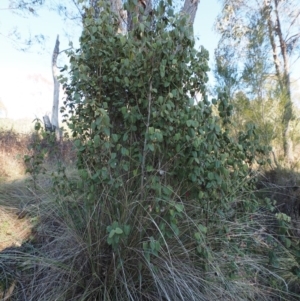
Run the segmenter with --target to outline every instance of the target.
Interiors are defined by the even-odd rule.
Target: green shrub
[[[62,109],[72,133],[77,153],[78,179],[69,183],[64,175],[55,177],[55,183],[62,182],[56,192],[56,202],[48,202],[42,211],[41,224],[36,230],[34,243],[37,255],[23,263],[22,267],[31,277],[22,274],[23,287],[33,287],[31,299],[66,300],[266,300],[271,296],[290,296],[285,281],[274,270],[268,253],[272,247],[278,270],[294,266],[293,257],[272,236],[267,234],[260,219],[254,217],[257,201],[252,194],[254,179],[249,172],[259,153],[263,154],[268,149],[256,144],[255,128],[251,125],[240,137],[238,143],[231,139],[229,129],[231,109],[225,94],[220,94],[218,99],[209,100],[206,94],[208,52],[203,48],[198,51],[194,49],[194,40],[184,18],[174,14],[171,7],[161,2],[151,14],[142,18],[126,36],[117,33],[117,21],[105,5],[98,19],[94,19],[90,10],[86,10],[80,49],[70,53],[70,77],[62,79],[67,97]],[[214,115],[212,104],[217,105],[218,113]]]
[[[128,297],[137,283],[144,287],[145,268],[154,277],[162,272],[157,262],[164,262],[170,256],[179,260],[181,254],[192,258],[193,265],[205,271],[212,263],[212,248],[221,248],[222,243],[208,246],[207,239],[215,230],[220,219],[237,218],[256,206],[256,201],[250,196],[254,178],[249,177],[249,170],[252,166],[258,153],[264,154],[268,149],[257,144],[254,127],[249,127],[247,133],[242,133],[238,143],[231,139],[228,127],[232,108],[228,102],[225,93],[210,101],[206,94],[208,63],[208,52],[202,47],[198,52],[194,47],[194,41],[191,31],[183,17],[174,13],[172,8],[162,2],[151,14],[142,18],[126,36],[117,33],[118,22],[107,8],[103,10],[100,18],[94,19],[91,11],[86,11],[80,49],[69,52],[70,63],[69,78],[62,78],[67,97],[62,110],[74,139],[78,157],[77,166],[81,180],[72,192],[85,197],[81,206],[90,217],[90,245],[94,243],[96,232],[113,249],[114,275],[106,275],[110,280],[120,274],[129,278],[133,285],[126,293]],[[237,195],[247,195],[247,199],[236,202]],[[213,114],[212,104],[218,105],[218,115]],[[134,260],[129,254],[133,249],[136,254]],[[96,275],[104,272],[95,267]],[[128,271],[125,265],[131,266],[129,277]],[[226,236],[226,227],[221,231]],[[85,222],[77,221],[83,227]]]
[[[111,12],[105,9],[101,14],[101,18],[95,20],[87,10],[81,41],[81,48],[70,53],[70,81],[63,79],[67,97],[63,110],[74,138],[78,156],[77,166],[81,176],[89,190],[88,199],[91,205],[97,200],[104,186],[110,186],[115,199],[122,198],[122,188],[125,184],[129,191],[138,189],[143,199],[146,190],[151,193],[151,202],[146,202],[158,212],[164,206],[163,201],[173,199],[175,194],[180,199],[184,197],[198,200],[200,206],[207,206],[207,200],[213,200],[215,206],[222,210],[224,205],[221,201],[236,190],[237,184],[245,179],[258,151],[266,151],[253,142],[254,132],[251,128],[240,140],[239,144],[230,139],[227,126],[232,108],[228,103],[225,93],[212,103],[218,103],[219,117],[213,114],[211,104],[206,94],[208,52],[203,47],[198,51],[194,49],[194,40],[190,30],[182,17],[174,14],[171,8],[161,3],[156,11],[147,17],[125,36],[117,33],[117,22],[112,22]],[[238,186],[245,190],[247,185]]]

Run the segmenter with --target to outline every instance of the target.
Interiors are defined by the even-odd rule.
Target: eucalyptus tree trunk
[[[187,15],[188,16],[190,25],[193,26],[196,14],[198,7],[199,2],[200,4],[200,0],[185,0],[184,4],[181,10],[182,13]]]
[[[136,5],[133,11],[127,11],[127,31],[131,31],[132,30],[134,25],[133,22],[133,17],[136,16],[137,16],[138,19],[140,23],[141,22],[141,18],[143,14],[146,15],[152,10],[152,0],[138,0]]]
[[[55,131],[57,139],[58,140],[60,140],[61,136],[58,119],[59,105],[59,91],[60,85],[58,80],[59,70],[57,66],[57,60],[59,53],[59,35],[57,35],[55,46],[53,51],[52,60],[52,72],[54,84],[53,102],[51,120],[52,126],[55,127]]]
[[[244,57],[245,49],[254,47],[254,44],[261,45],[261,50],[267,57],[269,54],[274,68],[266,64],[266,75],[265,87],[276,94],[279,89],[282,102],[285,106],[280,114],[280,125],[282,129],[281,135],[285,161],[292,162],[294,158],[293,151],[293,143],[291,136],[292,121],[294,117],[294,111],[292,103],[290,71],[290,61],[299,59],[300,35],[300,13],[299,0],[235,0],[222,0],[223,8],[216,24],[216,29],[221,35],[219,46],[223,52],[219,51],[222,55],[228,49],[235,48],[235,54],[230,63],[234,66],[239,66],[242,80],[244,75],[243,71],[248,69],[247,63],[248,57]],[[249,32],[252,23],[258,23],[254,31],[261,30],[261,35],[255,40],[249,40]],[[276,84],[272,88],[269,83],[276,80]],[[239,88],[244,90],[243,80]],[[248,83],[253,87],[253,83]]]
[[[118,17],[118,21],[119,25],[118,30],[119,33],[126,33],[127,16],[127,12],[123,9],[123,5],[122,0],[110,0],[111,2],[111,9]]]
[[[282,29],[278,9],[278,0],[274,0],[275,8],[276,22],[275,31],[278,36],[280,44],[280,48],[283,61],[283,85],[284,89],[283,91],[286,99],[283,117],[283,123],[284,127],[283,131],[284,149],[284,154],[286,159],[289,163],[293,162],[294,158],[293,153],[293,142],[290,136],[291,127],[291,123],[293,116],[293,109],[291,95],[291,86],[290,77],[289,62],[289,58],[287,52],[287,45],[285,40],[283,37]]]
[[[133,16],[138,14],[138,20],[142,21],[141,20],[142,13],[146,15],[150,13],[153,7],[152,0],[137,0],[137,3],[133,11],[127,11],[123,10],[122,0],[111,0],[111,10],[118,16],[119,20],[119,32],[125,33],[133,29]],[[183,7],[181,9],[181,13],[187,15],[188,19],[188,23],[193,26],[195,19],[196,14],[200,0],[185,0]],[[95,2],[97,0],[90,0]]]
[[[293,151],[293,142],[290,136],[291,128],[291,123],[293,116],[293,108],[291,94],[290,69],[289,71],[289,56],[287,52],[287,44],[283,36],[282,28],[281,23],[278,6],[279,2],[278,0],[273,0],[275,17],[275,21],[273,22],[271,13],[273,8],[270,1],[265,0],[265,9],[267,12],[267,19],[269,38],[273,53],[273,60],[276,72],[276,76],[279,84],[284,101],[285,105],[282,119],[283,129],[283,142],[284,156],[287,162],[289,163],[293,162],[294,158]],[[280,61],[277,52],[277,47],[275,41],[276,36],[278,36],[280,53],[282,60],[283,67],[280,66]]]

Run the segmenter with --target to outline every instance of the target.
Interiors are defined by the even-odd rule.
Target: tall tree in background
[[[297,59],[297,52],[300,46],[300,0],[288,0],[284,1],[274,0],[251,0],[249,1],[223,0],[223,8],[216,23],[216,29],[221,35],[216,55],[219,80],[227,75],[227,82],[231,76],[230,70],[236,70],[234,84],[232,88],[244,90],[254,98],[265,98],[266,90],[266,86],[270,89],[272,81],[277,83],[273,87],[279,87],[279,94],[284,106],[281,123],[282,125],[282,135],[284,155],[287,162],[293,162],[293,143],[290,136],[291,126],[291,122],[293,118],[293,103],[291,89],[290,71],[293,60]]]
[[[283,117],[283,128],[284,152],[288,161],[293,161],[293,144],[290,136],[291,128],[291,121],[293,117],[293,106],[291,93],[290,62],[297,47],[299,51],[300,31],[300,1],[286,1],[274,0],[272,1],[264,0],[264,12],[266,16],[268,27],[269,40],[272,47],[273,56],[273,60],[280,89],[286,101],[285,102]],[[281,56],[278,56],[276,46],[276,37],[278,43]]]

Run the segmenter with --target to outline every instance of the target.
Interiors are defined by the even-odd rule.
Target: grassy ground
[[[108,191],[104,191],[92,209],[85,206],[86,196],[83,189],[81,194],[74,194],[71,188],[67,194],[53,194],[52,187],[56,157],[46,158],[46,173],[39,175],[34,186],[29,176],[25,176],[25,166],[21,157],[28,152],[27,146],[31,141],[32,135],[23,136],[10,130],[0,132],[2,159],[0,166],[0,252],[0,284],[2,288],[0,299],[16,301],[51,300],[72,301],[76,300],[139,301],[215,300],[236,301],[287,301],[298,300],[295,294],[300,292],[300,275],[292,272],[293,268],[298,268],[297,260],[292,251],[279,242],[277,236],[273,236],[274,226],[277,222],[273,215],[263,212],[257,212],[250,216],[244,216],[224,218],[213,212],[205,212],[191,201],[185,208],[180,224],[181,234],[171,239],[161,241],[161,246],[150,263],[147,259],[141,241],[142,234],[145,244],[157,248],[157,243],[153,240],[154,233],[159,231],[158,225],[160,221],[152,217],[151,212],[146,210],[138,195],[124,191],[123,199],[114,201],[118,209],[118,222],[131,225],[131,233],[127,240],[122,241],[122,249],[113,252],[111,247],[107,243],[107,227],[116,218],[110,213],[115,209]],[[280,200],[282,195],[293,192],[298,180],[287,172],[279,175],[268,174],[261,181],[261,193],[268,197]],[[68,166],[67,173],[71,183],[78,180],[76,171],[69,167],[74,160],[70,145],[60,148],[60,156]],[[195,255],[194,229],[198,229],[198,237],[206,241],[200,245],[204,258]],[[216,219],[206,228],[197,226],[203,222],[201,214]],[[296,234],[291,234],[290,238],[293,244],[297,242]],[[239,195],[237,199],[237,203],[244,199],[246,195]],[[290,189],[292,178],[296,181]],[[295,205],[298,199],[294,196],[293,201]]]
[[[33,141],[33,123],[28,120],[20,120],[16,122],[8,119],[0,119],[0,253],[15,249],[21,249],[23,245],[32,240],[34,236],[33,230],[40,218],[39,206],[42,200],[47,200],[47,193],[51,180],[50,172],[45,175],[40,175],[39,180],[39,186],[44,191],[37,191],[35,187],[32,183],[32,178],[26,172],[26,165],[24,162],[24,155],[32,155],[32,151],[28,147]],[[0,300],[10,300],[9,297],[17,283],[13,282],[8,286],[0,281]],[[72,160],[72,155],[68,152],[71,146],[61,145],[60,152],[61,157],[65,156]],[[46,164],[49,169],[53,171],[56,165],[51,163],[52,158],[46,157]],[[1,262],[6,258],[6,254],[0,257],[0,268],[2,267]]]
[[[0,119],[0,252],[11,247],[20,247],[24,242],[30,238],[31,230],[33,225],[30,219],[23,210],[24,204],[25,206],[23,197],[26,190],[25,179],[25,174],[24,155],[28,152],[27,147],[29,142],[30,136],[28,133],[30,126],[29,122],[22,122],[15,124],[12,120]],[[12,291],[4,293],[4,287],[0,286],[0,300],[7,300]],[[18,132],[13,129],[16,127],[18,128]]]
[[[0,199],[0,251],[11,246],[19,246],[29,237],[31,224],[28,218],[22,217],[22,211],[23,201],[22,197],[25,186],[24,184],[25,174],[24,155],[28,152],[27,147],[30,139],[30,135],[13,131],[14,125],[21,131],[22,123],[15,125],[11,121],[0,119]],[[26,122],[23,129],[29,126]],[[17,198],[13,196],[18,196]]]

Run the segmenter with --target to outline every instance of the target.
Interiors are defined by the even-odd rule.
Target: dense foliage
[[[157,10],[147,17],[125,36],[116,33],[117,23],[109,12],[103,11],[100,18],[95,20],[87,15],[81,40],[81,49],[70,53],[70,82],[65,83],[67,98],[64,111],[69,113],[69,126],[72,132],[78,152],[78,160],[77,165],[82,177],[88,185],[90,190],[89,199],[92,203],[97,199],[103,185],[111,185],[114,191],[121,191],[120,187],[126,183],[126,187],[139,188],[143,196],[145,187],[151,192],[153,201],[149,204],[160,210],[165,199],[173,198],[175,193],[179,198],[185,195],[198,200],[201,206],[209,199],[214,201],[214,205],[221,209],[218,200],[226,198],[247,175],[257,152],[266,150],[253,142],[251,148],[246,144],[255,136],[253,129],[249,128],[248,134],[241,134],[239,143],[234,142],[229,136],[228,125],[232,107],[228,103],[226,94],[220,94],[218,101],[213,98],[212,103],[218,103],[218,114],[213,114],[211,102],[207,98],[206,92],[208,52],[202,47],[199,52],[194,47],[194,39],[184,20],[173,13],[172,9],[161,3]]]

